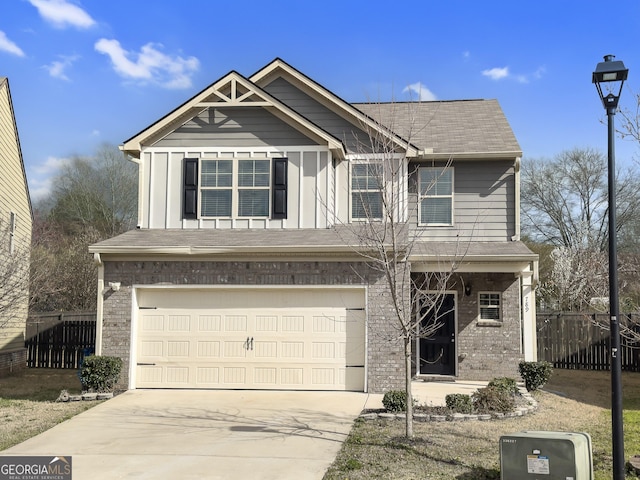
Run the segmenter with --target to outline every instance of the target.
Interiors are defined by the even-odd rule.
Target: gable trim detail
[[[200,92],[190,99],[156,122],[124,142],[119,149],[138,159],[145,142],[153,143],[159,140],[181,125],[208,108],[223,107],[261,107],[266,109],[272,114],[289,125],[320,144],[325,145],[339,158],[344,158],[346,150],[341,140],[335,137],[287,106],[235,71],[232,71]]]

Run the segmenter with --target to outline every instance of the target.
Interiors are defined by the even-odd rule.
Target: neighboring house
[[[409,222],[419,241],[408,259],[412,277],[450,268],[452,258],[458,263],[444,298],[446,317],[443,328],[432,339],[416,341],[416,375],[484,379],[507,375],[516,377],[518,361],[536,359],[534,292],[537,257],[519,241],[519,194],[520,148],[496,100],[421,102],[393,104],[349,104],[278,58],[248,78],[232,71],[127,141],[121,147],[139,166],[139,228],[89,247],[99,265],[97,353],[122,357],[125,363],[123,386],[130,388],[228,388],[384,391],[402,386],[404,377],[402,347],[388,339],[397,337],[397,325],[389,305],[389,291],[382,272],[372,268],[358,252],[357,228],[379,204],[366,164],[379,158],[366,142],[372,131],[404,159],[407,174],[399,183],[412,216]],[[427,178],[436,182],[436,188],[415,190]]]
[[[29,261],[32,225],[32,211],[26,177],[11,97],[8,79],[0,76],[0,306],[0,375],[26,366],[26,353],[24,338],[28,311]]]

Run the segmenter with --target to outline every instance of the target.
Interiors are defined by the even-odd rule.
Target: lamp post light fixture
[[[608,117],[608,194],[609,222],[608,226],[609,246],[609,287],[610,333],[612,426],[613,480],[624,480],[625,474],[624,442],[622,408],[621,357],[620,346],[619,311],[616,233],[615,156],[614,144],[615,140],[614,117],[624,82],[627,78],[628,72],[622,61],[614,61],[614,55],[606,55],[603,62],[598,63],[592,77]],[[606,91],[603,93],[603,85]]]

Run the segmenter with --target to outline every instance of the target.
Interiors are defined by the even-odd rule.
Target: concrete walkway
[[[73,480],[149,479],[272,480],[320,480],[334,459],[351,429],[354,420],[364,408],[382,408],[382,395],[346,392],[241,391],[191,390],[134,390],[126,392],[12,448],[2,451],[0,455],[14,455],[72,456]],[[447,393],[471,393],[487,383],[467,382],[414,382],[414,393],[420,404],[443,405]]]

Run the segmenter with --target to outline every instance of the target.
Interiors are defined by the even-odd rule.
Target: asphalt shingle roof
[[[361,234],[351,227],[340,226],[335,228],[325,229],[268,229],[252,230],[228,229],[136,229],[90,246],[89,251],[94,253],[177,254],[181,255],[214,254],[226,255],[236,253],[276,253],[280,254],[311,253],[346,254],[358,256],[358,251],[362,251]],[[418,241],[413,248],[412,257],[439,258],[464,258],[470,261],[481,261],[488,258],[510,260],[518,258],[532,258],[536,256],[522,242],[452,242]]]
[[[382,124],[386,126],[406,140],[422,149],[432,149],[435,154],[450,154],[475,153],[486,154],[512,152],[521,155],[521,148],[497,100],[474,100],[415,102],[370,103],[354,103],[353,106]]]

